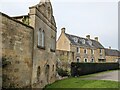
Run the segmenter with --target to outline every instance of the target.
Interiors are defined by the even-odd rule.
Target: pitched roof
[[[83,47],[97,48],[102,48],[100,49],[104,48],[98,41],[94,40],[81,37],[73,35],[72,35],[65,33],[68,38],[73,45],[75,45]],[[74,40],[77,39],[77,41]],[[84,42],[86,43],[83,43]]]
[[[106,56],[119,56],[120,58],[120,51],[112,49],[105,49],[105,52]]]

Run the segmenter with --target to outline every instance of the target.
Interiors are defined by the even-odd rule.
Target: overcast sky
[[[92,39],[94,39],[95,36],[98,36],[100,41],[104,47],[108,48],[110,46],[115,49],[118,49],[118,1],[120,0],[51,0],[52,2],[54,15],[56,20],[57,28],[57,37],[59,36],[61,32],[61,28],[64,27],[66,28],[66,33],[68,33],[76,35],[82,37],[86,37],[86,35],[90,34]],[[2,12],[10,16],[15,16],[24,15],[28,14],[29,10],[28,6],[29,7],[32,6],[40,2],[40,0],[1,0],[0,3],[0,12]]]

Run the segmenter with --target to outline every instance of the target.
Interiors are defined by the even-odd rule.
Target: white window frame
[[[87,60],[86,64],[88,62],[88,58],[84,58],[84,63],[86,59]]]
[[[40,46],[45,47],[45,33],[43,29],[42,34],[42,45]]]
[[[100,54],[102,54],[102,49],[100,49]]]
[[[95,62],[93,57],[91,60],[92,63]],[[93,61],[92,62],[92,60],[93,60]]]
[[[77,57],[76,59],[77,63],[78,62],[80,62],[80,58],[81,57]],[[78,60],[79,58],[79,61],[77,61]]]
[[[91,49],[91,54],[94,54],[94,49]]]
[[[78,46],[76,49],[77,53],[80,53],[80,48]]]
[[[41,29],[39,29],[38,34],[38,46],[41,46]]]

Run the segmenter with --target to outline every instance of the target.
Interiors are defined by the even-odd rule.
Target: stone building
[[[52,6],[49,0],[40,0],[42,1],[38,4],[29,8],[29,14],[27,15],[21,16],[11,17],[2,13],[0,13],[0,17],[2,18],[2,24],[1,22],[2,27],[0,30],[2,37],[2,68],[3,66],[2,73],[3,78],[2,82],[3,88],[11,88],[9,87],[18,88],[28,87],[37,88],[41,88],[45,86],[47,84],[54,82],[56,78],[55,79],[56,73],[56,52],[55,54],[56,48],[56,26],[55,19],[54,19]]]
[[[109,62],[118,62],[120,59],[120,52],[117,50],[109,48],[106,48],[105,51],[106,61]]]
[[[57,51],[57,55],[59,59],[64,56],[64,60],[66,57],[68,61],[73,62],[106,62],[105,57],[105,50],[101,43],[98,41],[98,37],[95,37],[95,40],[91,39],[89,34],[88,36],[87,34],[86,38],[81,37],[73,35],[68,34],[65,32],[65,28],[62,28],[61,30],[61,34],[58,39],[57,42],[56,46],[57,48],[56,47]],[[67,52],[67,55],[64,55],[65,52]],[[63,56],[60,54],[63,53]]]

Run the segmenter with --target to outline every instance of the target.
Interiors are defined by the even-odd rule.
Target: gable
[[[62,34],[60,35],[58,40],[57,41],[57,45],[56,43],[57,49],[57,50],[61,50],[70,51],[70,41],[66,36],[64,33],[60,33]]]
[[[53,14],[53,10],[50,0],[41,0],[39,4],[38,3],[37,8],[50,22],[51,20],[52,24],[55,24],[55,20]]]

